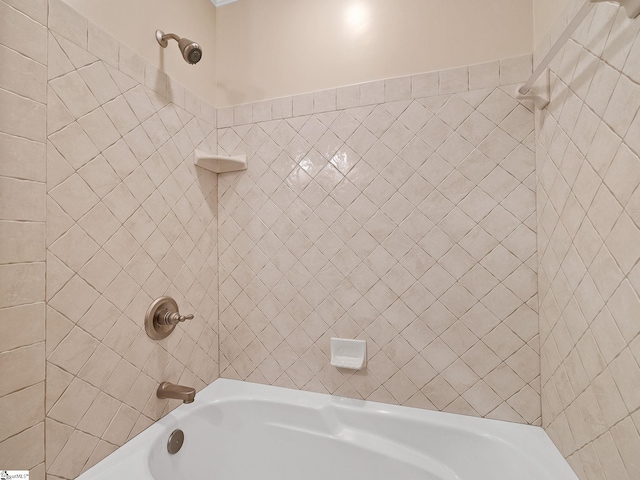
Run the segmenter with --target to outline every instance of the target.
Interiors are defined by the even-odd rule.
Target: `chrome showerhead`
[[[156,30],[156,39],[163,48],[166,48],[168,44],[168,39],[172,39],[177,41],[180,50],[185,61],[190,64],[196,64],[202,59],[202,49],[199,44],[185,38],[181,38],[174,34],[165,34],[160,30]]]

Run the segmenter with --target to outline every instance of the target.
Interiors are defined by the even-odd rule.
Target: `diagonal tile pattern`
[[[538,129],[538,210],[541,271],[537,279],[533,118],[530,109],[511,98],[512,84],[530,69],[530,57],[487,64],[487,78],[476,79],[474,67],[377,82],[219,110],[217,133],[215,111],[57,0],[51,0],[49,32],[40,18],[27,25],[48,48],[48,53],[19,51],[40,82],[2,84],[3,93],[37,108],[0,141],[29,139],[44,147],[22,157],[46,160],[47,179],[40,168],[0,172],[4,189],[27,200],[19,216],[8,210],[1,226],[12,239],[18,225],[36,229],[43,246],[2,266],[9,276],[26,274],[44,281],[44,269],[36,270],[46,258],[46,285],[25,285],[15,308],[3,299],[3,313],[42,326],[46,299],[47,340],[26,331],[5,358],[33,363],[33,374],[0,393],[46,423],[47,478],[74,478],[174,407],[152,397],[158,382],[167,379],[203,386],[218,376],[218,343],[223,376],[361,398],[536,424],[540,423],[540,360],[538,352],[537,281],[542,295],[542,401],[545,426],[582,478],[636,478],[634,446],[638,444],[638,327],[629,314],[637,305],[635,191],[638,183],[637,56],[637,32],[613,6],[600,6],[555,65],[554,101]],[[166,292],[199,318],[161,345],[148,341],[139,323],[150,300]],[[369,369],[354,374],[328,366],[328,338],[334,335],[369,340]],[[248,153],[250,171],[217,178],[190,165],[193,148],[215,149],[225,153]],[[1,442],[11,450],[45,437],[41,422],[32,427],[16,423]],[[44,450],[25,448],[35,478],[44,478]],[[4,18],[13,19],[20,7],[0,4]],[[619,38],[629,39],[629,48],[619,53]],[[218,286],[221,316],[218,326]]]
[[[640,284],[638,273],[640,225],[636,203],[640,181],[640,128],[639,23],[628,19],[622,9],[609,3],[598,6],[569,42],[552,67],[552,93],[550,106],[541,116],[537,130],[538,226],[542,409],[544,427],[581,479],[640,479],[637,456],[640,446],[640,323],[638,319]]]
[[[219,175],[220,358],[221,376],[360,398],[534,424],[540,424],[536,283],[534,126],[532,112],[511,97],[509,86],[431,96],[395,91],[391,82],[386,90],[391,101],[335,109],[312,99],[310,107],[301,107],[307,101],[294,96],[292,110],[280,111],[287,98],[261,105],[257,122],[253,105],[219,111],[218,143],[221,154],[248,154],[249,171]],[[367,369],[356,374],[329,366],[329,338],[333,336],[367,339],[369,359]],[[324,100],[337,92],[321,92]],[[363,84],[360,96],[371,87]]]
[[[216,144],[215,117],[204,103],[191,111],[166,99],[167,92],[155,92],[81,48],[53,29],[49,36],[49,69],[48,175],[47,290],[46,456],[48,478],[73,479],[175,407],[177,402],[160,401],[154,396],[158,383],[166,380],[202,388],[218,377],[217,183],[215,174],[196,169],[191,160],[194,147],[212,151]],[[143,329],[144,315],[152,300],[164,294],[175,298],[183,312],[195,314],[195,319],[161,342],[149,340]]]

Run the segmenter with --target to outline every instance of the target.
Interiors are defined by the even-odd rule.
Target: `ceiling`
[[[219,7],[236,1],[238,0],[211,0],[212,3],[217,7]]]

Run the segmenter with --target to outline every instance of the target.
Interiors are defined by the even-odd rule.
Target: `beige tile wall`
[[[640,334],[637,263],[640,257],[637,198],[640,181],[640,28],[612,5],[599,5],[554,63],[552,105],[536,119],[538,183],[534,175],[531,111],[511,98],[512,83],[522,80],[532,65],[529,57],[273,100],[218,111],[220,152],[249,154],[249,171],[216,177],[191,166],[193,147],[215,149],[215,111],[57,0],[51,3],[48,31],[46,1],[0,1],[0,323],[5,334],[0,339],[0,419],[5,427],[0,438],[0,456],[44,479],[45,439],[49,478],[74,478],[176,405],[155,401],[153,391],[160,380],[169,379],[202,387],[218,375],[218,241],[220,245],[220,339],[222,376],[394,403],[538,424],[542,389],[542,423],[582,479],[632,480],[640,476],[637,452],[640,448]],[[199,319],[157,347],[144,336],[139,321],[150,300],[168,292]],[[356,375],[328,367],[328,338],[332,335],[368,339],[369,367]],[[541,368],[539,372],[536,277],[539,268]],[[558,34],[578,3],[574,2],[544,45]],[[535,185],[538,193],[538,261],[535,254]]]
[[[552,98],[550,107],[537,118],[538,231],[542,400],[543,425],[582,480],[634,480],[640,478],[640,298],[640,282],[638,262],[640,258],[640,189],[640,36],[640,21],[628,19],[621,8],[600,3],[552,64]],[[559,32],[580,2],[572,3],[553,32]]]
[[[517,83],[531,72],[531,56],[504,61],[347,87],[218,110],[218,141],[220,152],[249,155],[249,171],[219,175],[220,347],[221,376],[366,399],[535,424],[540,423],[535,227],[534,122],[531,110],[511,97]],[[335,336],[368,340],[368,368],[357,373],[329,366],[329,337]]]
[[[211,151],[215,144],[215,110],[148,64],[59,0],[50,1],[49,32],[42,28],[42,39],[48,38],[48,48],[40,55],[49,59],[48,82],[38,91],[40,101],[47,103],[46,253],[47,257],[46,404],[40,403],[40,410],[46,408],[46,463],[48,478],[73,479],[178,405],[155,397],[158,382],[165,380],[202,388],[218,377],[217,183],[215,174],[194,167],[192,155],[195,147]],[[176,298],[182,313],[195,313],[195,319],[177,329],[168,339],[156,343],[146,336],[143,326],[144,313],[153,300],[164,294]],[[44,284],[21,293],[25,303],[44,299]],[[40,182],[41,201],[31,215],[42,221],[45,210],[45,184]],[[34,195],[28,191],[19,196],[10,182],[6,192],[13,199],[29,202]],[[39,261],[44,259],[44,231],[42,227],[42,242]],[[34,347],[44,360],[44,344]],[[6,268],[34,269],[31,264]],[[40,377],[30,383],[44,380],[44,361]],[[44,127],[37,138],[44,142]],[[24,355],[35,355],[26,348]]]
[[[0,1],[0,333],[0,458],[1,468],[31,469],[31,478],[45,479],[44,410],[45,380],[45,267],[46,167],[45,141],[46,137],[47,30],[46,3],[35,0],[23,1]]]

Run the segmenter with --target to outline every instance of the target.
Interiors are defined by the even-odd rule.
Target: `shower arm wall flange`
[[[160,30],[156,30],[156,39],[159,44],[165,49],[168,45],[168,39],[172,39],[178,42],[179,42],[181,38],[175,34],[170,33],[166,34]]]

